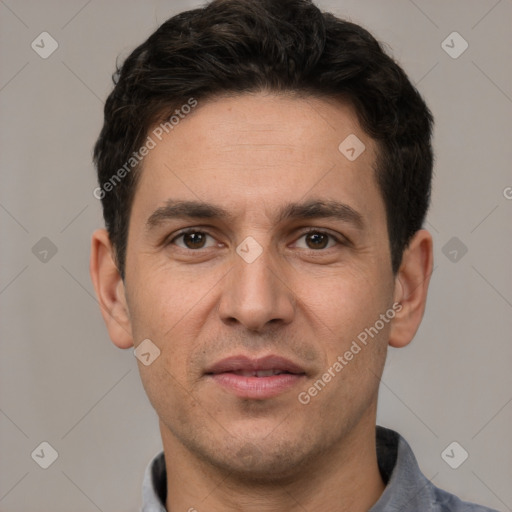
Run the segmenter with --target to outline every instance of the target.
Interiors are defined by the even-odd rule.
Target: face
[[[141,379],[150,400],[160,418],[162,437],[197,458],[231,471],[275,478],[291,474],[299,464],[313,460],[326,450],[341,450],[349,436],[375,421],[375,406],[393,312],[395,282],[391,267],[385,208],[374,178],[376,145],[362,130],[351,106],[319,99],[257,94],[218,99],[200,104],[151,150],[145,160],[132,207],[126,258],[125,296],[134,346],[148,338],[162,353],[148,367],[139,362]],[[350,149],[344,153],[337,148],[351,134],[364,143],[365,149],[356,159]]]

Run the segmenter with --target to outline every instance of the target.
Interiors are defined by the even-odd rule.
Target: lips
[[[273,355],[262,358],[254,359],[243,356],[236,356],[223,359],[206,370],[205,375],[222,388],[240,398],[261,400],[277,396],[289,390],[305,378],[306,374],[305,370],[298,365],[289,360],[278,356]]]
[[[268,370],[245,370],[229,372],[238,375],[248,377],[269,377],[275,375],[279,375],[285,373],[289,373],[289,372],[273,369]]]
[[[298,365],[289,360],[279,356],[272,355],[261,358],[253,359],[244,356],[235,356],[224,359],[215,364],[205,371],[206,374],[232,373],[247,376],[267,377],[272,375],[276,375],[285,373],[298,375],[305,374],[305,370]]]

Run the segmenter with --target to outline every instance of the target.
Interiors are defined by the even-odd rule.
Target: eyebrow
[[[314,200],[298,203],[288,203],[281,208],[277,216],[278,223],[288,220],[302,220],[318,218],[330,218],[353,224],[358,229],[364,229],[363,216],[349,205],[333,200]],[[169,220],[176,219],[215,219],[230,222],[234,221],[234,215],[220,206],[200,201],[182,201],[169,199],[164,206],[158,208],[151,214],[146,223],[146,229],[149,231]]]
[[[213,219],[232,220],[232,215],[226,210],[219,206],[204,202],[198,201],[177,201],[170,199],[164,205],[153,212],[146,222],[146,228],[150,230],[158,226],[168,220],[184,218],[197,219]]]
[[[359,229],[363,229],[364,225],[363,216],[349,205],[333,200],[310,200],[302,203],[290,203],[282,209],[278,217],[279,222],[286,220],[293,219],[302,220],[318,218],[331,218],[352,224]]]

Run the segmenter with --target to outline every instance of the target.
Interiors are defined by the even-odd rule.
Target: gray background
[[[100,204],[91,194],[96,185],[90,152],[101,127],[103,102],[110,90],[115,58],[126,55],[171,14],[198,4],[194,1],[0,0],[0,131],[0,218],[2,233],[0,277],[1,339],[0,380],[0,508],[1,512],[134,511],[139,509],[141,481],[146,463],[161,447],[157,418],[143,391],[132,350],[118,350],[108,338],[88,274],[90,235],[102,222]],[[318,4],[365,26],[388,45],[427,100],[435,116],[436,176],[428,227],[435,237],[435,266],[425,320],[413,344],[402,350],[391,349],[382,382],[379,423],[399,430],[411,444],[427,478],[462,497],[503,510],[512,510],[512,379],[511,364],[512,300],[511,249],[512,177],[511,0],[410,1],[406,0],[323,1]],[[470,454],[458,470],[447,466],[440,453],[455,440]],[[58,459],[45,471],[30,456],[44,440],[58,451]],[[42,31],[48,31],[60,47],[44,60],[30,46]],[[458,31],[470,46],[462,55],[453,59],[441,45],[451,32]],[[461,40],[447,40],[452,52],[461,48]],[[58,251],[53,256],[48,244],[47,237]]]

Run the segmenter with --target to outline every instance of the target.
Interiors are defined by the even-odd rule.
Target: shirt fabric
[[[392,430],[377,426],[376,433],[378,466],[386,486],[378,501],[372,507],[368,512],[496,512],[496,510],[462,501],[454,495],[438,488],[427,479],[421,472],[411,448],[402,436]],[[165,505],[167,494],[167,479],[164,455],[163,451],[155,456],[148,465],[145,472],[142,491],[143,504],[140,512],[172,512],[166,510]]]

